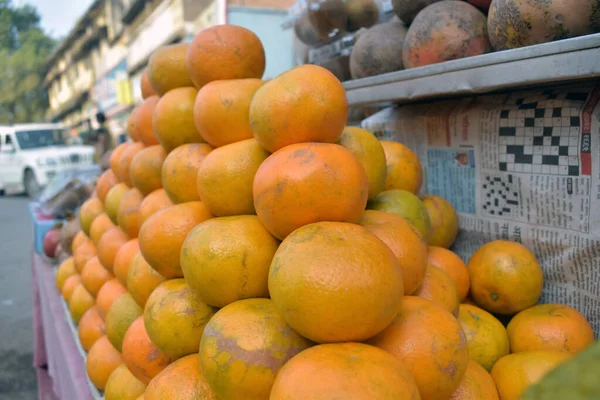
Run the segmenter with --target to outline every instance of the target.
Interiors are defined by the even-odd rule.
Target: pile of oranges
[[[87,355],[87,374],[108,400],[270,399],[274,400],[347,399],[514,399],[549,370],[595,340],[590,324],[576,310],[564,305],[537,305],[543,286],[542,270],[532,253],[521,244],[497,240],[481,247],[466,264],[449,249],[458,235],[458,218],[451,204],[439,196],[418,196],[422,185],[421,166],[416,155],[400,143],[377,140],[369,131],[345,126],[349,108],[343,86],[329,71],[316,66],[299,66],[267,82],[261,81],[266,58],[258,37],[244,28],[227,25],[202,30],[190,45],[180,44],[157,49],[141,84],[145,102],[134,110],[127,129],[132,140],[113,150],[109,169],[98,178],[95,195],[80,208],[81,231],[73,242],[73,255],[58,268],[56,282],[79,329],[79,338]],[[514,316],[506,328],[495,316]]]

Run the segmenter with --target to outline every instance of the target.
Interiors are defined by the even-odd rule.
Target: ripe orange
[[[182,399],[197,400],[215,400],[215,397],[205,379],[199,365],[199,358],[198,354],[192,354],[174,362],[167,367],[150,382],[145,392],[143,400],[165,400]]]
[[[132,261],[130,269],[129,269],[126,283],[128,291],[140,307],[144,307],[149,296],[158,285],[165,281],[165,278],[153,269],[146,261],[139,251]]]
[[[69,310],[74,322],[75,322],[76,326],[85,312],[95,305],[93,296],[86,290],[84,286],[81,283],[75,287],[69,300]]]
[[[504,400],[518,400],[523,392],[530,386],[538,382],[549,372],[556,367],[570,358],[572,354],[568,352],[563,352],[556,350],[534,350],[506,355],[498,360],[491,371],[491,375],[495,382],[501,399]]]
[[[164,189],[159,189],[154,191],[145,197],[140,205],[139,211],[140,217],[140,226],[151,216],[159,211],[163,210],[170,207],[175,204],[171,200],[168,195]]]
[[[91,382],[100,390],[104,390],[107,382],[110,376],[115,369],[122,364],[121,354],[111,345],[106,336],[103,336],[96,341],[89,351],[86,362],[86,370]]]
[[[461,302],[464,301],[468,294],[470,286],[469,272],[466,266],[460,257],[451,251],[441,247],[430,246],[428,249],[428,263],[441,269],[448,274],[453,281],[457,290]]]
[[[120,366],[116,368],[110,376],[106,384],[104,395],[105,400],[133,400],[144,393],[146,385],[137,379],[123,363]]]
[[[186,67],[185,61],[189,48],[189,44],[185,43],[179,43],[177,44],[163,46],[156,49],[149,59],[147,73],[152,87],[159,96],[163,96],[169,91],[181,87],[187,87],[193,85]]]
[[[128,272],[131,266],[132,261],[139,251],[139,243],[137,238],[131,240],[126,243],[117,251],[113,264],[113,273],[119,280],[122,284],[126,284]]]
[[[120,176],[120,170],[119,165],[123,152],[131,146],[133,142],[124,142],[126,143],[119,144],[111,153],[109,160],[110,166],[112,171],[117,178],[119,182],[122,182],[122,178]]]
[[[413,294],[423,281],[427,267],[427,246],[420,235],[412,225],[402,218],[396,215],[380,211],[370,210],[366,210],[359,224],[374,234],[390,248],[396,257],[401,268],[403,277],[404,293],[407,295]]]
[[[370,209],[388,212],[402,217],[412,224],[418,230],[425,241],[429,241],[431,227],[428,213],[426,207],[420,199],[409,191],[401,190],[388,190],[380,193],[376,198],[369,202],[368,207]]]
[[[183,279],[174,279],[163,283],[157,287],[148,300],[144,312],[144,324],[148,334],[153,343],[168,356],[173,359],[177,359],[186,355],[198,352],[200,342],[206,324],[215,312],[213,308],[200,301]]]
[[[55,283],[56,281],[56,286],[59,292],[61,291],[63,287],[66,280],[70,277],[77,274],[78,272],[75,267],[74,261],[73,257],[69,257],[69,258],[62,262],[56,272]]]
[[[96,300],[96,304],[100,316],[104,320],[109,310],[112,305],[119,297],[127,292],[126,288],[116,278],[111,280],[104,284],[98,293]]]
[[[135,107],[130,114],[128,119],[127,128],[127,132],[130,138],[135,142],[139,142],[140,138],[137,135],[138,131],[137,133],[135,126],[137,122],[137,113],[139,109],[139,107]]]
[[[477,362],[470,360],[467,366],[466,372],[458,388],[448,400],[499,400],[498,392],[494,381],[489,373],[481,366]]]
[[[219,308],[238,300],[259,297],[268,297],[268,277],[270,265],[279,243],[262,225],[256,216],[243,215],[210,219],[200,224],[190,232],[181,249],[181,266],[187,283],[196,293],[199,298],[208,304]]]
[[[74,260],[74,264],[77,272],[81,273],[85,265],[89,260],[97,255],[96,248],[92,242],[89,241],[82,244],[75,252],[73,256]]]
[[[218,147],[244,140],[253,138],[249,120],[249,109],[252,98],[256,92],[264,83],[261,79],[241,79],[239,80],[222,80],[210,82],[199,91],[195,101],[193,115],[197,131],[201,134],[203,139],[214,147]]]
[[[139,208],[144,197],[142,193],[137,188],[131,188],[122,196],[117,213],[117,221],[119,226],[126,235],[130,238],[137,238],[141,223],[139,215]]]
[[[400,143],[391,141],[381,141],[385,154],[387,166],[387,171],[385,187],[385,191],[397,189],[405,190],[414,194],[418,194],[421,189],[422,183],[422,168],[417,155],[404,145]]]
[[[97,256],[90,259],[85,265],[81,273],[81,279],[83,285],[94,298],[97,294],[102,286],[110,279],[114,278],[113,274],[104,267],[100,262]]]
[[[133,186],[130,174],[130,167],[133,160],[144,148],[144,144],[136,142],[130,143],[128,147],[122,152],[119,159],[116,173],[120,180],[129,187]]]
[[[97,181],[96,186],[96,192],[100,201],[104,202],[106,196],[109,190],[115,185],[119,182],[117,177],[112,170],[105,170],[100,176]]]
[[[468,267],[471,284],[471,296],[476,303],[488,311],[500,314],[514,314],[536,304],[541,295],[543,283],[543,273],[535,256],[522,244],[507,241],[497,240],[486,244],[479,248],[472,256],[468,262]]]
[[[449,248],[454,242],[458,234],[459,228],[458,216],[452,205],[442,197],[430,195],[424,195],[421,198],[428,212],[431,225],[431,231],[429,239],[429,244],[433,246],[437,246],[445,248]]]
[[[64,283],[61,290],[61,294],[64,299],[67,303],[69,303],[74,290],[77,286],[81,284],[81,280],[80,275],[76,274],[67,278]]]
[[[142,382],[147,384],[166,367],[170,364],[171,360],[159,349],[153,344],[147,334],[142,316],[140,316],[130,326],[124,338],[122,348],[122,355],[125,363],[133,375]]]
[[[304,65],[294,68],[265,83],[255,94],[250,105],[250,125],[255,138],[268,152],[274,152],[288,145],[309,142],[316,142],[335,143],[340,137],[345,127],[348,114],[348,106],[344,88],[338,79],[326,69],[316,65]]]
[[[197,89],[193,87],[180,87],[172,90],[166,93],[159,101],[154,112],[153,119],[153,126],[154,132],[158,140],[167,153],[178,147],[185,144],[205,142],[196,127],[193,114],[195,101],[196,101]]]
[[[510,344],[511,352],[516,353],[531,350],[549,350],[554,349],[569,352],[575,354],[581,351],[594,342],[594,333],[590,324],[583,315],[570,306],[559,304],[541,304],[522,311],[512,318],[507,327],[507,331]]]
[[[292,330],[281,317],[270,299],[247,299],[231,303],[216,313],[207,324],[200,345],[200,365],[206,380],[217,397],[225,399],[242,398],[250,400],[268,398],[277,372],[290,358],[310,346],[310,342]]]
[[[166,157],[166,153],[162,146],[158,145],[154,145],[141,150],[133,159],[130,165],[129,173],[133,187],[139,190],[142,194],[146,195],[155,190],[162,188],[161,176],[163,163]]]
[[[91,198],[82,204],[79,213],[79,218],[82,231],[87,235],[89,235],[92,222],[96,217],[104,211],[103,202],[98,198]]]
[[[432,265],[428,265],[426,271],[426,275],[421,285],[413,295],[430,300],[456,316],[458,315],[460,301],[457,290],[451,278],[446,272],[439,268]]]
[[[143,311],[128,293],[122,295],[114,301],[105,317],[105,321],[106,335],[111,343],[121,353],[123,340],[128,329],[135,319],[141,315]]]
[[[210,82],[220,80],[251,78],[262,78],[266,65],[265,51],[259,38],[251,31],[243,27],[232,25],[219,25],[205,29],[198,33],[191,43],[186,60],[186,66],[192,81],[197,88],[201,88]]]
[[[123,183],[119,183],[112,188],[107,195],[106,199],[104,204],[106,213],[114,225],[118,223],[117,215],[118,217],[118,210],[120,203],[122,199],[125,194],[130,189],[127,185]]]
[[[80,321],[78,328],[78,336],[81,344],[85,351],[89,351],[94,343],[105,334],[105,328],[103,319],[99,316],[98,309],[95,305],[84,313]]]
[[[455,317],[451,314],[431,301],[417,297],[407,296],[403,301],[401,311],[393,322],[382,332],[368,342],[397,356],[412,373],[416,381],[423,400],[448,398],[457,389],[465,374],[469,358],[467,344],[464,333]]]
[[[115,227],[115,225],[110,218],[106,213],[99,214],[99,216],[95,218],[91,226],[90,231],[90,238],[92,242],[92,245],[97,244],[100,240],[103,234],[108,230]]]
[[[271,155],[262,164],[256,174],[253,186],[254,203],[258,216],[265,227],[277,238],[283,239],[296,229],[311,223],[321,221],[336,221],[358,223],[363,213],[368,195],[368,181],[363,167],[349,151],[336,144],[310,143],[290,145]]]
[[[87,241],[91,240],[90,239],[83,231],[79,231],[75,236],[72,241],[71,254],[74,254],[76,250],[79,246]]]
[[[199,168],[205,158],[213,149],[209,144],[185,144],[171,151],[163,163],[162,174],[162,181],[163,187],[171,199],[175,203],[182,203],[200,200],[195,184]]]
[[[248,139],[218,148],[208,154],[198,169],[197,181],[197,190],[201,200],[215,216],[223,216],[255,214],[252,188],[256,172],[269,155],[254,139]]]
[[[200,202],[190,202],[173,206],[157,213],[150,217],[142,226],[138,237],[141,253],[149,264],[159,273],[167,279],[184,276],[180,266],[180,256],[181,248],[189,232],[198,224],[212,217],[205,205]]]
[[[358,225],[336,222],[321,222],[302,227],[291,234],[282,242],[272,262],[269,275],[269,292],[278,310],[289,325],[300,334],[316,342],[363,341],[382,331],[396,316],[401,306],[403,290],[402,271],[392,251],[373,234]]]
[[[510,350],[509,341],[506,330],[500,321],[487,312],[473,305],[465,304],[461,304],[458,318],[467,339],[470,359],[475,361],[489,372],[498,359],[508,354]]]
[[[135,130],[135,134],[145,146],[149,146],[158,145],[159,143],[153,131],[153,117],[154,111],[159,101],[159,96],[150,96],[138,108],[136,113]]]
[[[402,362],[393,356],[375,347],[359,343],[321,344],[304,351],[285,364],[277,376],[270,396],[271,400],[343,399],[396,399],[417,400],[421,399],[415,380]]]
[[[129,240],[126,234],[119,228],[115,227],[110,229],[102,235],[102,237],[98,243],[97,249],[99,262],[108,270],[112,272],[113,268],[114,260],[119,249]]]
[[[150,97],[158,94],[156,92],[150,81],[148,72],[147,70],[142,73],[140,84],[141,84],[142,99],[146,99]]]

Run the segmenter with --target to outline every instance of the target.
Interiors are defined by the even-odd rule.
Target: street
[[[32,366],[33,343],[32,322],[32,304],[31,283],[30,250],[32,246],[32,228],[28,213],[28,199],[23,196],[0,197],[0,384],[0,400],[32,400],[37,399],[37,387],[35,370]]]

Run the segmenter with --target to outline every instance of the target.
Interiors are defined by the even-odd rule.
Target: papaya
[[[392,0],[392,4],[394,11],[400,20],[406,24],[410,25],[418,13],[425,8],[430,5],[441,0]]]

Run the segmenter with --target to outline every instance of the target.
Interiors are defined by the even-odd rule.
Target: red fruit
[[[55,258],[57,248],[60,242],[60,227],[56,226],[46,233],[43,242],[43,247],[45,255],[51,258]]]

